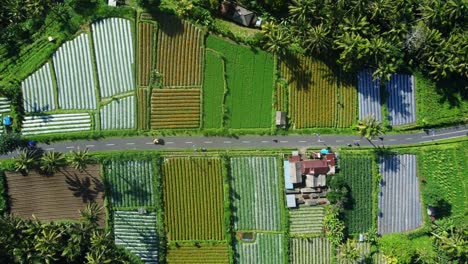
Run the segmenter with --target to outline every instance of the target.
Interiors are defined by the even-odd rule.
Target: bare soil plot
[[[382,176],[379,198],[378,233],[383,234],[399,232],[403,232],[417,228],[423,224],[421,204],[420,197],[419,184],[416,171],[416,155],[387,155],[380,158],[380,172]]]
[[[31,171],[28,175],[24,176],[20,173],[12,172],[6,172],[8,191],[10,197],[11,213],[18,216],[26,218],[31,218],[33,214],[40,220],[78,220],[80,217],[79,210],[84,208],[88,202],[94,201],[102,206],[104,195],[99,165],[88,166],[85,171],[81,172],[70,167],[63,168],[61,172],[56,173],[52,176],[45,176],[35,171]],[[101,224],[104,224],[105,216],[101,214]]]

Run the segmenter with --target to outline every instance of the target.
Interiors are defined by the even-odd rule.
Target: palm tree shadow
[[[103,185],[101,181],[97,178],[93,176],[86,176],[82,179],[75,174],[71,175],[66,175],[66,180],[65,180],[68,185],[68,189],[73,192],[74,197],[81,197],[83,202],[86,203],[95,201],[99,194],[103,192]]]

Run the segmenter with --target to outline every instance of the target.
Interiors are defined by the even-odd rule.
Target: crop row
[[[92,24],[93,37],[99,81],[101,97],[110,97],[117,94],[133,91],[135,88],[133,73],[134,61],[132,32],[131,27],[131,21],[120,18],[111,18],[98,21]]]
[[[332,255],[333,249],[331,244],[326,238],[320,237],[315,238],[292,238],[290,241],[290,264],[327,264],[332,263]]]
[[[139,53],[138,82],[140,86],[148,86],[149,84],[151,71],[152,67],[153,57],[153,51],[154,25],[151,23],[139,23],[138,30],[139,50],[138,48]]]
[[[136,255],[146,264],[154,264],[158,263],[158,237],[156,231],[156,213],[141,214],[133,211],[114,211],[114,228],[115,244],[123,247]]]
[[[78,131],[85,131],[91,129],[91,119],[88,113],[77,113],[75,114],[59,114],[36,116],[25,116],[22,125],[22,129],[21,131],[23,135],[43,134],[54,133],[62,133]]]
[[[137,117],[138,121],[137,128],[140,129],[147,129],[148,111],[148,101],[147,103],[148,97],[148,93],[147,89],[143,88],[139,88],[138,91],[138,104],[137,102],[138,110],[138,115]]]
[[[217,55],[213,51],[207,50],[205,57],[204,83],[203,86],[203,126],[206,128],[219,128],[222,126],[223,112],[223,99],[225,86],[224,79],[224,70],[223,60]]]
[[[176,264],[198,264],[202,263],[219,264],[224,264],[229,262],[229,252],[227,244],[199,244],[195,246],[191,245],[183,244],[177,245],[170,245],[168,248],[167,263]]]
[[[55,100],[55,94],[53,85],[52,80],[52,76],[50,67],[49,63],[47,63],[34,73],[24,80],[21,84],[23,98],[24,108],[25,112],[38,112],[51,111],[56,109]],[[7,108],[1,107],[2,111]],[[8,106],[9,109],[9,103]]]
[[[220,240],[224,239],[223,230],[223,180],[221,164],[221,160],[217,158],[172,158],[164,160],[163,169],[163,175],[165,214],[166,227],[169,240]]]
[[[380,90],[380,80],[374,80],[372,76],[372,72],[369,68],[358,73],[358,82],[359,108],[359,119],[363,119],[365,117],[369,115],[374,115],[377,120],[382,121],[381,99]]]
[[[63,109],[82,109],[89,110],[96,109],[97,102],[96,97],[96,87],[93,72],[92,61],[91,56],[89,38],[88,34],[83,33],[74,39],[61,46],[53,56],[53,62],[57,81],[59,106]]]
[[[100,109],[100,127],[102,130],[111,129],[131,129],[135,128],[135,98],[133,95],[121,99],[115,100],[108,104],[104,106]]]
[[[287,112],[287,107],[286,102],[287,92],[288,92],[286,88],[279,84],[276,84],[275,89],[276,87],[275,94],[276,95],[275,98],[276,98],[275,105],[275,110],[278,111]]]
[[[372,197],[372,157],[364,155],[342,155],[340,159],[340,173],[351,190],[350,194],[353,202],[345,212],[346,225],[350,233],[354,233],[367,232],[372,225],[372,199],[369,197]]]
[[[155,182],[155,177],[150,161],[130,161],[122,162],[112,161],[105,165],[106,178],[106,182],[109,186],[111,194],[111,201],[114,207],[132,207],[153,206],[155,202],[155,192],[154,188]]]
[[[9,99],[8,101],[8,98],[4,97],[0,97],[0,113],[10,112],[11,103]]]
[[[319,206],[313,207],[300,207],[296,209],[291,209],[289,213],[290,213],[289,222],[290,220],[290,234],[294,235],[315,234],[323,232],[323,220],[325,213],[324,207]]]
[[[231,158],[232,185],[235,230],[280,230],[280,210],[279,191],[278,187],[279,183],[277,161],[275,157],[250,157],[248,158],[241,157],[237,158]]]
[[[236,241],[235,247],[237,260],[237,263],[266,263],[273,264],[278,263],[278,264],[282,263],[283,259],[283,240],[284,238],[282,234],[260,233],[256,233],[255,242],[248,242]]]
[[[165,128],[198,128],[200,125],[200,89],[156,89],[152,91],[151,106],[151,125],[152,129]]]
[[[156,68],[163,76],[163,83],[165,87],[182,86],[201,86],[201,77],[203,50],[201,46],[203,41],[202,32],[195,26],[186,21],[182,21],[174,17],[164,15],[160,16],[160,29],[158,32],[156,54]]]

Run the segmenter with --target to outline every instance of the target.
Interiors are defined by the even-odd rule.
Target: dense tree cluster
[[[376,68],[375,76],[389,78],[390,74],[407,66],[418,66],[436,79],[440,79],[460,76],[464,78],[468,78],[468,28],[468,2],[460,0],[292,0],[289,6],[287,15],[274,22],[267,23],[263,29],[266,50],[280,54],[289,51],[327,58],[334,57],[344,70],[351,72],[367,67]]]

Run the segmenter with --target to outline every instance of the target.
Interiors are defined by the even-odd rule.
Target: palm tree
[[[52,152],[46,152],[41,158],[41,162],[40,169],[47,174],[52,174],[59,171],[62,166],[63,168],[66,164],[66,161],[64,156],[63,153],[56,152],[50,151]]]
[[[30,169],[34,167],[36,163],[37,156],[37,152],[34,150],[31,151],[27,149],[22,149],[18,154],[18,155],[15,160],[14,167],[16,172],[21,172],[28,173]]]
[[[348,239],[345,243],[340,246],[339,251],[339,257],[343,262],[344,263],[355,263],[360,257],[359,253],[356,246],[356,242],[354,240]]]
[[[304,40],[304,44],[305,49],[310,51],[314,54],[324,54],[330,47],[330,40],[329,35],[330,31],[325,27],[321,23],[320,25],[313,27],[306,31],[306,35]]]
[[[283,55],[286,51],[287,47],[290,43],[288,34],[283,26],[272,23],[266,22],[262,27],[262,32],[264,35],[264,48],[268,51],[275,54]]]
[[[94,162],[94,161],[89,154],[87,147],[83,152],[79,149],[76,151],[71,151],[67,158],[68,163],[81,172],[85,170],[88,164],[90,164]]]
[[[372,114],[362,119],[359,123],[357,127],[358,131],[358,133],[361,137],[365,137],[373,146],[374,144],[370,141],[376,137],[384,134],[384,129],[381,123],[377,121],[374,115]]]
[[[86,224],[96,227],[100,219],[100,215],[103,209],[102,206],[98,205],[99,204],[92,202],[94,203],[88,203],[84,209],[80,210],[81,220]]]
[[[316,8],[314,4],[314,1],[310,0],[292,0],[291,6],[290,4],[289,7],[289,15],[292,20],[299,23],[303,23],[307,21],[308,19],[312,19],[315,12]]]

